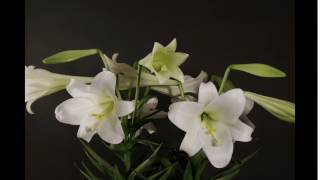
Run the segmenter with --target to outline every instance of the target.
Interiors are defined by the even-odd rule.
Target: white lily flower
[[[175,79],[183,83],[184,82],[183,73],[180,69],[179,67],[189,56],[188,54],[180,52],[174,52],[176,51],[177,43],[176,39],[174,39],[165,47],[157,42],[154,43],[154,47],[153,48],[152,53],[148,54],[146,57],[139,61],[139,64],[145,67],[155,74],[160,84],[163,84],[170,79],[170,77]]]
[[[202,148],[212,165],[218,168],[223,168],[230,162],[233,151],[233,145],[234,141],[246,142],[251,141],[252,128],[244,123],[239,118],[244,111],[246,100],[243,91],[240,89],[233,89],[219,96],[216,88],[212,82],[202,83],[199,90],[198,102],[177,102],[170,105],[168,114],[169,120],[179,128],[186,132],[186,134],[181,144],[180,149],[186,152],[189,156],[193,156]]]
[[[25,102],[27,102],[26,108],[29,113],[33,114],[31,107],[32,103],[39,99],[40,98],[54,93],[64,89],[71,79],[76,79],[82,82],[87,83],[91,82],[92,78],[88,77],[72,76],[54,73],[51,72],[44,69],[37,69],[36,70],[34,66],[25,66]]]
[[[119,81],[119,90],[125,90],[135,88],[136,84],[137,71],[132,67],[127,64],[123,63],[116,63],[115,58],[111,59],[105,55],[104,55],[110,71],[118,75]],[[145,72],[141,72],[141,76],[140,87],[144,87],[149,86],[153,90],[158,92],[172,97],[180,95],[180,91],[177,85],[178,85],[177,81],[169,79],[164,84],[160,84],[156,76]],[[207,80],[208,76],[207,72],[201,71],[197,77],[193,77],[188,75],[184,75],[184,81],[182,84],[185,93],[192,93],[197,94],[201,83]],[[117,58],[118,53],[112,56]]]
[[[154,97],[152,98],[150,98],[143,106],[141,110],[140,116],[141,120],[142,118],[153,119],[159,119],[166,118],[167,116],[167,112],[162,111],[158,111],[156,108],[158,104],[158,98]],[[135,136],[137,137],[141,133],[142,129],[146,129],[149,134],[151,134],[155,133],[157,129],[156,129],[155,125],[151,122],[147,123],[139,129],[136,132]]]
[[[118,100],[115,94],[116,78],[112,72],[104,71],[95,76],[90,86],[86,85],[76,80],[71,80],[71,81],[66,88],[68,92],[73,98],[67,100],[62,103],[56,108],[55,112],[57,120],[63,123],[74,125],[80,125],[77,135],[77,137],[81,138],[89,142],[93,136],[96,133],[105,141],[112,144],[119,144],[124,138],[124,134],[119,117],[125,116],[134,111],[134,103],[131,101],[126,101]]]

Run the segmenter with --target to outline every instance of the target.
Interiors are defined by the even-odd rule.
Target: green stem
[[[178,82],[178,85],[180,93],[181,97],[182,95],[183,100],[185,100],[185,96],[182,84],[179,80]]]
[[[119,88],[119,79],[117,74],[116,76],[116,93],[119,99],[122,100],[121,94]]]
[[[132,120],[131,131],[131,135],[134,136],[132,133],[136,117],[137,113],[138,105],[139,93],[140,87],[141,71],[141,67],[138,63],[138,71],[136,84],[135,97],[135,108],[133,112]]]
[[[222,82],[219,89],[219,93],[220,95],[223,91],[224,86],[227,80],[232,66],[228,66],[225,72],[223,77]]]
[[[126,154],[125,152],[123,159],[124,157],[124,163],[126,172],[130,172],[129,171],[131,167],[131,156],[130,158],[131,154],[132,153],[128,152]]]
[[[127,100],[131,100],[132,88],[130,88],[128,89]]]
[[[99,55],[103,62],[103,63],[107,70],[111,70],[110,69],[108,65],[107,58],[106,60],[105,56],[99,48],[98,51]]]
[[[149,94],[150,90],[150,87],[146,86],[145,89],[144,93],[144,97],[145,97]]]

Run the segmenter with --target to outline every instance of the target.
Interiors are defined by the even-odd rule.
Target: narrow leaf
[[[173,172],[174,170],[174,166],[170,166],[172,167],[169,167],[165,173],[158,179],[160,180],[167,180]]]
[[[149,158],[144,161],[134,169],[132,173],[131,172],[128,178],[128,180],[133,180],[134,178],[137,174],[137,173],[141,173],[148,167],[154,163],[156,159],[156,156],[161,147],[161,143],[156,150],[151,154]]]
[[[114,174],[113,179],[116,180],[125,180],[125,179],[121,174],[119,170],[117,165],[115,165],[113,173]]]
[[[189,160],[185,170],[183,178],[183,180],[193,180],[192,171],[191,163]]]
[[[262,107],[267,111],[273,115],[281,120],[291,123],[295,123],[295,104],[291,102],[266,96],[261,95],[251,92],[245,92],[246,97],[252,100],[258,104]]]
[[[286,76],[286,74],[280,70],[269,65],[256,63],[251,63],[253,64],[234,64],[230,66],[232,68],[230,69],[242,71],[247,73],[261,77],[275,78],[284,77]]]
[[[257,150],[244,158],[242,160],[238,161],[235,162],[233,166],[228,169],[221,172],[215,175],[214,177],[210,178],[210,180],[228,180],[234,177],[240,172],[240,168],[251,159],[257,154],[260,149]]]
[[[113,167],[106,161],[102,158],[89,146],[84,141],[80,140],[81,144],[84,146],[85,152],[91,162],[96,166],[98,170],[102,171],[112,177],[113,171]]]
[[[225,176],[215,179],[218,180],[231,180],[232,179],[239,174],[240,170],[241,169],[238,169],[234,171],[229,174],[226,174]]]
[[[60,52],[46,58],[42,61],[43,63],[48,64],[53,64],[64,63],[74,61],[79,59],[85,57],[92,55],[97,54],[99,50],[95,49],[89,49],[85,50],[69,50]]]
[[[165,175],[168,171],[172,171],[171,169],[175,167],[177,164],[177,162],[169,166],[154,174],[148,177],[148,180],[155,180],[162,174],[164,175],[160,177],[165,177],[168,175]],[[168,174],[170,175],[169,172]]]

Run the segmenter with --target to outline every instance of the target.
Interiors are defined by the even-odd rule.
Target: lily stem
[[[102,51],[100,49],[96,50],[98,51],[100,57],[103,62],[103,63],[107,70],[111,70],[110,69],[108,65],[107,59],[106,58]]]
[[[222,82],[219,88],[219,93],[220,95],[223,91],[224,86],[227,80],[232,66],[228,66],[225,72],[223,77]]]
[[[180,93],[181,97],[182,95],[183,100],[185,100],[185,96],[182,84],[179,80],[178,82],[178,85]]]
[[[139,94],[140,87],[141,71],[141,67],[138,63],[138,73],[136,83],[135,98],[135,109],[134,109],[132,118],[131,133],[132,133],[136,117],[138,108],[138,104]],[[130,135],[133,136],[133,134]]]

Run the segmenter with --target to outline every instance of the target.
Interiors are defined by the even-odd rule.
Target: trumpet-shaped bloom
[[[179,52],[174,52],[176,51],[177,43],[176,39],[174,39],[165,47],[157,42],[154,43],[154,47],[153,48],[152,53],[148,54],[146,57],[139,61],[139,64],[145,67],[155,74],[160,84],[164,84],[165,82],[169,80],[170,77],[175,79],[181,82],[184,82],[183,73],[180,69],[179,66],[187,59],[189,55],[185,53]]]
[[[180,149],[186,152],[189,156],[193,156],[202,148],[212,165],[218,168],[225,167],[230,162],[233,151],[233,143],[236,141],[246,142],[251,141],[251,135],[254,129],[242,122],[239,118],[244,112],[246,101],[243,91],[240,89],[233,89],[221,95],[219,95],[215,86],[210,82],[207,83],[202,83],[199,89],[198,102],[188,102],[186,101],[173,103],[169,108],[168,116],[171,122],[177,126],[177,127],[186,132],[186,134],[181,144]]]
[[[119,81],[119,89],[124,90],[132,88],[135,88],[136,84],[137,76],[137,71],[132,67],[127,64],[123,63],[118,63],[113,59],[111,59],[104,55],[105,59],[108,64],[108,66],[112,72],[118,75]],[[156,91],[163,94],[170,96],[176,96],[180,95],[180,91],[177,85],[178,85],[177,81],[169,79],[164,84],[160,84],[156,76],[145,72],[141,73],[140,87],[150,86],[152,90]],[[206,81],[208,76],[206,72],[201,71],[197,77],[192,77],[188,75],[184,75],[184,82],[182,83],[183,89],[185,93],[189,92],[192,93],[197,94],[201,83],[202,82]]]
[[[93,136],[96,132],[103,140],[112,144],[119,144],[124,138],[124,134],[119,117],[125,116],[134,111],[134,105],[132,101],[126,101],[118,100],[115,94],[116,78],[112,72],[107,71],[103,71],[95,77],[90,85],[86,85],[74,79],[68,84],[66,88],[68,92],[73,98],[67,100],[58,105],[55,111],[57,120],[63,123],[74,125],[80,125],[77,136],[89,142]]]
[[[70,76],[61,74],[53,73],[43,69],[37,69],[36,70],[34,66],[25,66],[25,102],[27,102],[26,108],[29,113],[33,114],[31,107],[32,103],[39,99],[40,98],[46,96],[64,89],[71,79],[76,79],[82,82],[87,83],[89,82],[93,79],[89,77]]]

